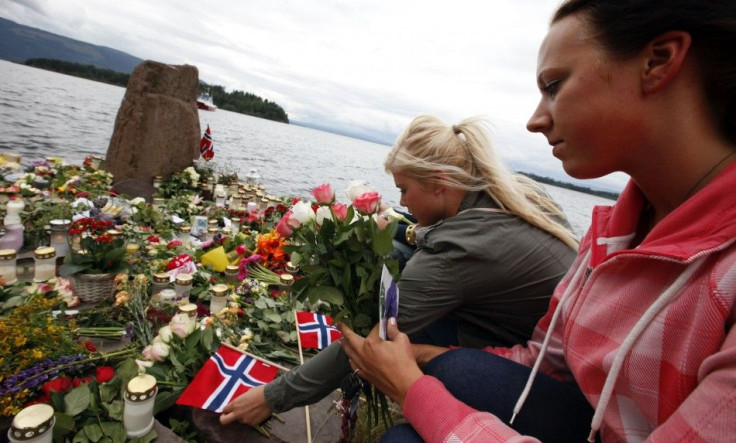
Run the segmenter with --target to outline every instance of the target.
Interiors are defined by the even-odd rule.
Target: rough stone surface
[[[219,414],[199,409],[192,409],[192,422],[203,440],[213,442],[282,442],[293,443],[306,442],[307,438],[304,408],[300,407],[278,415],[286,422],[282,423],[274,418],[270,420],[270,438],[266,438],[252,427],[237,423],[226,426],[219,425]],[[321,401],[309,407],[312,439],[313,443],[331,443],[340,441],[341,433],[341,419],[331,408],[333,401],[340,397],[337,391]]]
[[[129,195],[150,198],[153,191],[153,177],[159,175],[166,177],[187,167],[200,155],[198,146],[201,136],[198,112],[196,102],[198,91],[198,69],[193,65],[169,65],[149,60],[141,63],[136,67],[130,77],[125,95],[117,114],[115,125],[103,168],[114,176],[116,190]]]

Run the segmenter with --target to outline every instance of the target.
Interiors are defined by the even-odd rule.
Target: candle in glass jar
[[[227,295],[229,288],[226,284],[216,284],[212,289],[212,295],[210,303],[210,310],[211,314],[216,314],[223,310],[227,305],[228,299]]]
[[[148,374],[141,374],[131,379],[127,385],[124,395],[124,424],[127,436],[131,438],[140,437],[146,435],[152,428],[154,423],[153,412],[153,408],[157,390],[156,379],[152,376]]]
[[[0,252],[0,273],[6,285],[12,284],[17,281],[17,252],[13,249],[2,249]]]
[[[39,282],[46,281],[56,277],[56,250],[52,247],[44,247],[34,250],[34,281]]]
[[[193,278],[191,274],[182,273],[176,276],[175,281],[175,286],[176,298],[177,304],[185,304],[189,303],[189,292],[191,289]]]
[[[42,403],[29,406],[20,411],[13,419],[8,434],[8,438],[11,443],[51,443],[52,439],[53,429],[55,422],[54,410],[50,405]]]

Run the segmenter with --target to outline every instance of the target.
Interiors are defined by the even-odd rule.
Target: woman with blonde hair
[[[493,154],[483,119],[472,118],[450,127],[434,117],[420,116],[412,121],[387,156],[385,166],[401,193],[401,203],[418,221],[406,234],[417,248],[399,278],[399,318],[405,331],[418,343],[475,347],[521,344],[531,336],[534,326],[546,308],[552,291],[572,263],[577,245],[561,211],[539,186],[529,179],[509,172]],[[348,360],[339,343],[335,343],[299,367],[261,388],[252,389],[225,408],[220,420],[224,424],[236,421],[254,425],[276,412],[317,401],[333,391],[351,371]]]

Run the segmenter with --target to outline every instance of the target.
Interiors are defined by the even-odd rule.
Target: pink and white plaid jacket
[[[595,207],[591,227],[581,244],[580,253],[570,271],[556,289],[548,312],[539,322],[527,346],[486,349],[530,367],[536,362],[556,308],[564,298],[538,370],[561,380],[577,383],[596,412],[591,429],[600,430],[603,441],[723,442],[736,440],[736,283],[736,161],[709,184],[661,221],[638,247],[629,248],[645,201],[636,185],[631,181],[613,207]],[[474,410],[454,399],[437,379],[425,375],[410,388],[404,406],[404,415],[427,442],[536,441],[519,435],[500,418]],[[603,390],[608,379],[609,389]]]

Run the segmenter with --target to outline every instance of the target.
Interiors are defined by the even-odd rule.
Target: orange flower
[[[286,239],[278,234],[276,231],[272,231],[266,234],[262,234],[258,235],[256,252],[254,253],[261,255],[264,259],[266,266],[272,265],[278,263],[284,262],[286,259],[286,253],[280,248],[287,244]]]

